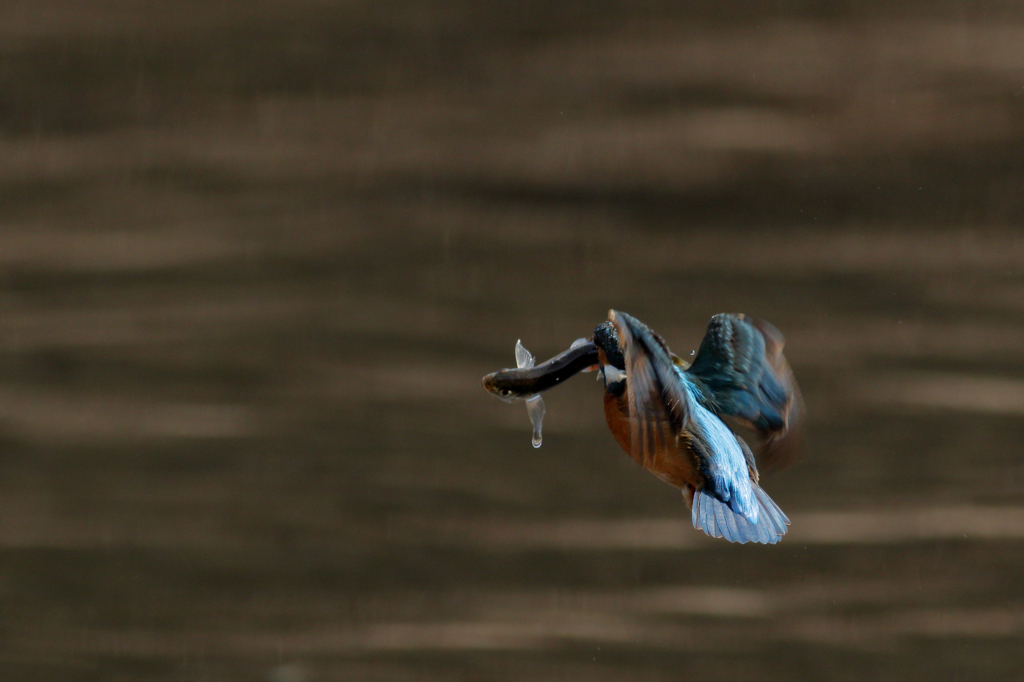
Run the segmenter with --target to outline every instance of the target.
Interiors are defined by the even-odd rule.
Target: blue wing
[[[687,429],[691,442],[698,443],[703,454],[704,475],[705,479],[704,490],[713,494],[715,498],[727,504],[732,511],[744,517],[750,522],[756,524],[758,520],[758,506],[751,486],[753,474],[746,455],[749,450],[719,417],[700,404],[699,390],[682,372],[678,372],[679,379],[688,397],[690,420]]]
[[[765,440],[759,458],[763,469],[782,469],[796,461],[799,454],[799,428],[803,413],[803,404],[799,389],[782,351],[785,341],[781,333],[769,323],[740,314],[719,314],[712,317],[693,364],[685,371],[701,389],[703,404],[715,414],[735,417],[760,433]]]

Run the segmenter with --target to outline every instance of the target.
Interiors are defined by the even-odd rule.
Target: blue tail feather
[[[780,535],[785,533],[790,522],[790,520],[767,494],[764,490],[755,485],[754,490],[759,502],[759,507],[767,512],[767,516],[771,519],[777,531]]]
[[[737,514],[730,508],[731,514],[726,514],[726,528],[728,532],[725,535],[726,539],[732,542],[738,542],[743,535],[740,528],[737,523]]]
[[[727,503],[702,490],[696,491],[693,499],[692,520],[694,527],[713,537],[722,537],[731,542],[743,543],[752,542],[767,544],[776,544],[788,530],[789,519],[760,487],[751,481],[758,504],[758,522],[753,524],[743,516],[734,512]]]

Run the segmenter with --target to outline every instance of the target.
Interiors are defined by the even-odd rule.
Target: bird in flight
[[[780,332],[768,323],[742,314],[719,314],[712,318],[691,366],[672,353],[663,338],[631,315],[612,310],[590,339],[579,339],[565,352],[538,366],[517,341],[517,368],[493,373],[483,378],[484,389],[507,401],[525,400],[534,426],[534,445],[539,447],[544,404],[538,395],[582,371],[598,370],[605,386],[604,407],[606,421],[615,440],[635,461],[662,480],[681,489],[691,512],[693,525],[710,536],[737,542],[777,543],[788,529],[789,519],[759,485],[758,459],[762,470],[780,469],[795,461],[803,408],[799,390],[782,350],[785,341]],[[747,443],[722,420],[725,416],[759,433],[763,442],[756,460]]]

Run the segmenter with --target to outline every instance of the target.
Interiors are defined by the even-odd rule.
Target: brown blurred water
[[[69,2],[0,4],[0,677],[5,680],[735,680],[1017,680],[1024,676],[1024,231],[1024,12],[1017,3],[641,2]],[[543,359],[590,332],[614,306],[658,329],[680,356],[697,346],[708,318],[721,310],[757,314],[780,327],[808,404],[807,461],[764,484],[794,523],[778,547],[732,546],[694,532],[679,493],[639,470],[614,443],[603,422],[599,388],[587,374],[549,394],[544,447],[533,450],[525,411],[485,395],[479,376],[512,363],[516,338]]]

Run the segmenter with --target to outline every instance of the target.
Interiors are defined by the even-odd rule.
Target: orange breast
[[[631,431],[627,407],[624,393],[617,397],[607,392],[604,396],[604,407],[607,424],[613,436],[622,449],[640,464],[645,464],[631,452]]]
[[[606,421],[613,436],[622,449],[636,461],[661,479],[677,487],[687,489],[700,488],[704,481],[699,472],[696,458],[686,438],[681,438],[671,447],[655,452],[645,461],[642,453],[632,451],[631,442],[631,430],[625,393],[617,397],[606,392],[604,402]]]

